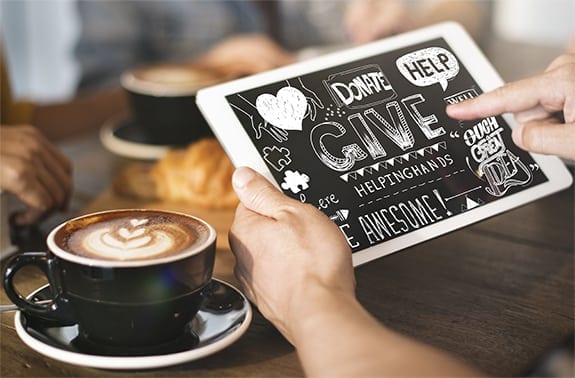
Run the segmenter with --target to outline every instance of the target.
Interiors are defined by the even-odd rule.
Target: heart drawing
[[[292,87],[283,87],[278,91],[276,96],[267,93],[259,95],[256,100],[256,106],[259,113],[265,120],[274,126],[286,130],[302,130],[302,121],[305,115],[307,108],[307,100],[303,93],[297,89]]]

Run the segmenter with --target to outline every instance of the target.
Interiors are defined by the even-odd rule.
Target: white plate
[[[17,333],[23,342],[34,350],[48,357],[71,364],[104,369],[136,370],[164,367],[183,363],[199,359],[215,353],[227,347],[239,339],[247,330],[252,318],[252,312],[250,304],[241,292],[227,283],[214,279],[212,293],[196,315],[191,321],[191,329],[198,338],[197,344],[191,345],[185,350],[171,352],[167,350],[156,353],[129,355],[129,351],[122,356],[111,355],[109,351],[95,352],[82,352],[74,341],[78,333],[78,326],[48,325],[40,320],[28,315],[23,315],[19,310],[15,315],[15,325]],[[46,299],[48,294],[48,284],[30,294],[30,298]],[[178,344],[177,348],[182,350],[182,345]]]
[[[104,124],[100,131],[100,139],[105,148],[113,153],[123,157],[146,160],[157,160],[164,156],[167,151],[174,146],[154,144],[148,141],[145,135],[140,131],[134,122],[124,119],[111,119]]]

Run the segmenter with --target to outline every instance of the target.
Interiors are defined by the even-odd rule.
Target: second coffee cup
[[[195,103],[196,92],[202,88],[222,82],[224,78],[219,72],[198,66],[179,64],[165,64],[138,68],[127,71],[121,77],[122,86],[128,93],[133,119],[147,139],[158,145],[184,146],[203,137],[214,135]]]
[[[54,229],[47,238],[49,252],[27,252],[14,256],[7,264],[3,281],[7,295],[24,313],[37,318],[68,324],[78,324],[80,341],[100,345],[138,347],[169,342],[185,333],[185,328],[199,309],[204,298],[204,290],[211,281],[215,255],[216,230],[203,220],[184,214],[155,210],[116,210],[86,215],[66,222]],[[46,304],[35,303],[19,294],[14,285],[14,279],[19,269],[28,265],[37,265],[47,275],[52,300]]]

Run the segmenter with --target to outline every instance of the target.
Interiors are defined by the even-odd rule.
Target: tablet
[[[201,90],[196,97],[199,107],[235,166],[250,166],[264,175],[288,196],[317,207],[339,226],[353,252],[354,265],[358,265],[498,214],[568,187],[573,180],[559,158],[528,153],[516,147],[511,138],[512,118],[508,115],[462,122],[449,118],[445,112],[446,105],[473,97],[502,85],[502,80],[463,28],[455,23],[443,23]]]

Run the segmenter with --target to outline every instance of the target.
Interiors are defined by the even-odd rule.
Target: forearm
[[[398,334],[384,327],[365,310],[353,296],[327,294],[321,291],[329,291],[329,288],[319,288],[316,293],[307,293],[309,309],[298,311],[301,317],[293,320],[292,336],[305,371],[308,376],[343,376],[347,377],[376,376],[478,376],[479,372],[438,350]]]
[[[44,105],[37,106],[34,110],[32,123],[44,133],[50,140],[59,140],[91,130],[97,129],[109,118],[128,111],[128,101],[122,88],[117,88],[104,90],[79,96],[67,103]]]

